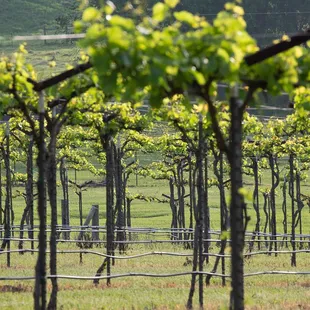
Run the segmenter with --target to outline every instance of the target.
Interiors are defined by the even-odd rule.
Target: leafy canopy
[[[115,13],[115,6],[109,1],[100,9],[88,8],[84,11],[82,20],[75,22],[75,28],[77,32],[86,31],[86,36],[82,43],[86,49],[98,73],[97,82],[107,95],[113,94],[118,101],[134,101],[149,98],[151,105],[160,106],[164,97],[170,97],[175,94],[193,94],[198,96],[205,91],[213,95],[216,83],[220,81],[230,84],[244,82],[245,80],[264,81],[265,88],[274,94],[284,91],[291,93],[297,84],[305,86],[309,85],[309,49],[297,47],[254,66],[250,68],[243,61],[245,56],[258,50],[257,42],[247,33],[243,8],[236,3],[230,2],[226,4],[224,10],[220,11],[211,24],[205,18],[186,11],[179,11],[175,10],[178,0],[167,0],[154,4],[151,15],[127,5],[127,18]]]

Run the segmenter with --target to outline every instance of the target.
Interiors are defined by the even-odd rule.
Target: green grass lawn
[[[76,65],[79,59],[80,55],[80,48],[77,47],[75,43],[64,42],[60,41],[59,42],[49,41],[45,44],[40,41],[27,41],[26,48],[28,52],[26,57],[26,61],[34,66],[38,76],[37,79],[39,80],[50,77],[56,74],[66,70],[66,65]],[[12,43],[12,44],[1,46],[1,40],[0,42],[0,56],[6,55],[9,56],[13,54],[17,50],[19,45],[25,43],[22,41],[17,41]],[[48,64],[52,61],[56,61],[56,67],[51,68]]]
[[[189,292],[190,276],[161,278],[132,277],[113,279],[111,287],[107,287],[103,279],[97,287],[91,281],[69,280],[59,280],[60,286],[58,303],[61,309],[184,309]],[[308,309],[310,296],[309,286],[310,286],[309,276],[264,276],[245,278],[245,296],[247,309]],[[129,260],[118,260],[112,269],[112,273],[119,274],[131,272],[152,273],[160,274],[190,271],[192,266],[185,264],[186,260],[182,257],[153,256]],[[32,302],[33,281],[24,282],[14,281],[1,281],[0,286],[0,295],[1,309],[32,309]],[[245,260],[245,273],[266,270],[293,270],[305,271],[309,270],[309,254],[299,254],[298,259],[298,268],[291,268],[289,254],[278,257],[262,255]],[[83,256],[83,264],[79,264],[79,254],[58,254],[58,273],[69,275],[93,276],[103,259],[89,254]],[[29,254],[20,255],[15,253],[12,259],[12,268],[5,268],[4,257],[0,257],[1,276],[32,276],[36,256]],[[229,281],[227,287],[222,287],[219,279],[214,279],[209,287],[204,289],[204,296],[206,309],[226,309],[229,302]],[[168,243],[165,247],[156,245],[133,247],[127,250],[126,255],[154,251],[164,251],[191,253],[179,246],[173,246]],[[210,264],[206,266],[205,270],[210,271],[215,259],[211,259]],[[95,248],[96,251],[104,252],[104,248]],[[195,305],[197,306],[198,295],[195,296]],[[74,249],[74,245],[65,248]],[[229,270],[229,262],[227,262],[227,270]],[[58,248],[63,249],[62,243]]]
[[[60,309],[183,309],[188,297],[190,282],[190,276],[161,278],[132,277],[113,279],[111,287],[107,287],[103,279],[96,288],[91,281],[69,280],[59,280],[60,286],[58,303]],[[310,293],[310,280],[308,275],[264,275],[245,279],[245,294],[247,309],[309,309]],[[170,273],[191,271],[191,264],[186,264],[186,257],[158,256],[148,256],[139,259],[117,260],[112,269],[112,274],[119,274],[133,272],[165,274]],[[171,216],[169,204],[151,203],[135,200],[132,204],[132,227],[147,227],[166,228],[170,227]],[[297,254],[297,268],[290,267],[290,254],[282,254],[277,257],[273,255],[260,255],[245,259],[245,273],[268,270],[303,271],[309,271],[310,267],[309,253]],[[0,299],[1,309],[32,309],[33,302],[32,297],[33,281],[0,281]],[[83,255],[83,263],[79,265],[79,254],[58,254],[58,274],[69,275],[94,276],[104,258],[89,254]],[[6,268],[6,255],[0,255],[0,276],[33,276],[36,255],[27,254],[12,254],[11,259],[12,268]],[[204,289],[205,309],[226,309],[229,302],[230,282],[226,287],[222,287],[220,279],[213,278],[211,285]],[[147,196],[161,197],[163,193],[168,194],[168,184],[164,181],[155,181],[148,178],[138,177],[138,187],[135,186],[135,176],[129,182],[129,191],[133,193],[142,193]],[[83,194],[83,216],[85,219],[92,204],[98,204],[100,209],[100,225],[105,225],[105,187],[89,188]],[[172,245],[168,243],[162,244],[132,244],[128,248],[124,256],[155,251],[179,252],[191,254],[191,250],[184,249],[182,245]],[[213,187],[209,191],[209,200],[211,216],[211,229],[219,229],[219,196],[217,188]],[[70,225],[79,225],[77,196],[70,186]],[[19,223],[24,206],[24,202],[21,197],[14,198],[15,222]],[[282,213],[281,209],[282,197],[280,187],[277,193],[278,230],[282,233]],[[309,210],[305,208],[303,212],[304,233],[310,233],[309,218]],[[78,183],[91,178],[99,180],[100,176],[95,178],[85,171],[77,172]],[[78,249],[75,243],[59,243],[59,250],[71,250]],[[252,218],[247,229],[252,230],[255,224],[255,216],[252,205],[248,204],[249,214]],[[270,186],[270,179],[268,173],[264,173],[261,188]],[[205,266],[205,271],[212,271],[215,258],[211,258],[209,264]],[[105,247],[101,245],[90,250],[105,253]],[[168,233],[166,236],[148,236],[149,239],[169,239]],[[245,177],[246,188],[251,189],[251,177]],[[219,250],[218,244],[212,244],[211,251],[216,254]],[[304,182],[302,192],[308,193],[308,182]],[[229,260],[226,258],[226,273],[229,274]],[[74,171],[69,171],[69,178],[74,179]],[[71,232],[71,238],[76,238],[78,232]],[[186,220],[188,226],[189,213],[187,209]],[[61,198],[61,188],[58,192],[59,203]],[[198,295],[195,299],[195,306],[198,307]],[[139,236],[139,240],[146,239],[144,235]],[[13,248],[17,248],[17,242],[12,243]],[[31,244],[25,243],[25,248],[29,248]]]

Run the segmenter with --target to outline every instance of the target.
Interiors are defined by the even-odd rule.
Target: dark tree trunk
[[[199,137],[198,145],[198,149],[196,157],[198,173],[197,185],[198,203],[198,220],[197,224],[198,228],[198,235],[199,257],[199,273],[200,271],[199,278],[199,304],[202,309],[203,306],[203,261],[204,263],[203,254],[203,237],[204,215],[205,202],[204,200],[205,196],[204,189],[204,170],[203,172],[204,163],[203,159],[205,150],[204,149],[204,137],[202,121],[202,116],[200,115],[199,125],[198,129]]]
[[[221,232],[222,234],[226,234],[227,228],[228,215],[225,194],[224,180],[223,161],[223,154],[221,151],[220,156],[220,189],[221,209]],[[225,275],[225,260],[224,253],[226,245],[226,237],[221,236],[221,249],[220,254],[222,255],[221,260],[222,274]],[[224,286],[226,285],[226,281],[225,277],[222,277],[222,285]]]
[[[264,201],[264,205],[263,209],[265,214],[265,223],[263,232],[264,232],[265,246],[268,247],[267,236],[267,226],[269,225],[270,221],[269,207],[270,205],[270,197],[269,192],[265,192],[263,193]]]
[[[128,225],[127,224],[127,206],[126,191],[128,178],[127,180],[127,175],[124,171],[122,174],[122,185],[123,183],[122,192],[123,205],[124,217],[124,227],[125,229]]]
[[[56,176],[57,172],[56,155],[56,133],[51,131],[50,143],[49,141],[48,152],[47,179],[48,193],[50,202],[51,212],[51,224],[50,247],[50,271],[51,275],[57,275],[57,212],[57,183]],[[53,310],[57,308],[57,297],[58,287],[57,278],[51,278],[52,290],[48,306],[48,310]]]
[[[288,231],[287,214],[287,179],[288,178],[284,177],[283,188],[282,186],[283,201],[282,205],[283,219],[283,230],[285,235],[287,235]],[[286,247],[288,246],[287,242],[287,236],[283,236],[285,237],[282,239],[286,241]]]
[[[83,198],[82,189],[80,189],[79,193],[78,191],[78,195],[79,211],[79,218],[80,226],[83,226]]]
[[[98,269],[95,276],[100,276],[106,267],[107,272],[107,276],[111,276],[111,264],[113,261],[110,256],[113,256],[114,252],[114,212],[113,207],[114,197],[113,199],[114,191],[113,178],[114,170],[113,147],[113,142],[111,136],[100,136],[102,146],[106,154],[106,225],[107,235],[106,252],[108,256],[105,259],[102,264]],[[107,278],[107,285],[110,286],[111,282],[111,278]],[[100,283],[97,278],[94,282],[96,284]]]
[[[7,248],[7,267],[11,267],[11,255],[10,257],[11,243],[10,239],[11,237],[11,208],[12,210],[11,201],[11,197],[12,193],[11,188],[11,182],[10,159],[10,149],[9,128],[7,124],[6,133],[6,142],[5,149],[3,146],[2,151],[2,152],[4,160],[6,175],[6,192],[5,205],[4,224],[5,236],[6,240],[4,240],[1,246],[1,250]]]
[[[204,239],[210,240],[209,239],[211,238],[210,231],[210,212],[209,205],[208,200],[209,202],[208,191],[208,156],[207,143],[205,140],[204,170],[204,179],[205,183],[204,190],[205,196],[204,200],[205,204],[204,217]],[[208,255],[209,251],[210,243],[209,241],[204,241],[204,253]],[[209,256],[207,255],[205,257],[206,263],[209,263]]]
[[[80,227],[84,226],[83,225],[83,204],[82,189],[79,189],[78,196],[79,209],[79,213]],[[80,253],[80,264],[84,263],[83,262],[83,255],[84,254]]]
[[[224,254],[226,246],[227,240],[225,233],[227,230],[228,214],[226,201],[225,194],[224,180],[223,161],[223,153],[220,151],[219,155],[213,147],[214,160],[213,165],[214,173],[217,178],[218,182],[218,186],[220,194],[220,217],[221,233],[225,235],[221,237],[221,245],[219,253],[219,256],[216,257],[213,269],[212,268],[212,273],[216,273],[220,261],[221,261],[222,273],[224,276],[225,272],[225,259]],[[206,285],[210,285],[210,281],[213,275],[207,275],[206,280]],[[222,277],[222,285],[224,286],[226,285],[226,281],[225,277]],[[220,167],[218,169],[218,162]]]
[[[276,252],[277,250],[277,236],[276,215],[276,205],[275,196],[276,198],[275,192],[277,187],[278,187],[280,179],[279,178],[279,170],[277,162],[277,157],[270,153],[269,158],[269,162],[271,170],[272,176],[272,186],[270,191],[271,209],[271,233],[272,231],[271,237],[274,242],[270,242],[269,249],[271,252],[273,243],[274,243],[274,248]],[[274,255],[277,256],[277,253]]]
[[[67,219],[67,223],[68,227],[70,225],[69,210],[69,187],[68,176],[68,172],[66,167],[65,158],[61,158],[60,165],[60,177],[62,188],[64,204],[66,204],[67,212],[67,216],[66,214]]]
[[[114,251],[113,246],[114,248],[114,224],[113,197],[114,193],[113,192],[113,156],[112,139],[110,136],[107,141],[106,152],[106,173],[107,181],[106,188],[107,192],[106,199],[106,216],[107,238],[107,255],[113,255]],[[107,260],[107,275],[109,276],[111,273],[111,260],[109,257]],[[107,281],[107,285],[111,285],[111,281],[108,277]]]
[[[124,225],[126,230],[126,232],[128,227],[131,227],[131,212],[130,208],[131,206],[128,207],[128,199],[126,196],[127,186],[129,177],[131,173],[126,173],[124,170],[123,175],[123,201],[124,219]],[[130,241],[131,239],[131,232],[128,232],[128,237]],[[129,205],[131,202],[130,200]],[[129,211],[129,216],[128,214]]]
[[[291,229],[291,240],[292,248],[293,252],[291,258],[291,266],[296,267],[296,255],[295,250],[296,252],[295,233],[295,203],[294,178],[294,155],[290,154],[289,160],[290,168],[290,173],[289,190],[289,194],[291,198],[291,214],[292,218]]]
[[[183,175],[183,168],[184,162],[185,161],[181,160],[177,167],[176,181],[177,186],[178,202],[179,207],[178,214],[178,227],[184,229],[185,229],[185,212],[184,208],[185,204],[184,200],[185,192],[184,182]],[[179,233],[179,239],[181,240],[183,239],[183,235],[181,231]],[[184,239],[186,239],[186,234],[184,234]]]
[[[46,168],[46,153],[45,144],[44,121],[44,103],[41,102],[44,100],[43,94],[41,92],[39,101],[41,101],[39,104],[40,108],[39,119],[39,135],[37,143],[38,147],[38,156],[37,160],[38,172],[38,180],[37,184],[38,190],[38,204],[39,226],[39,251],[38,258],[35,270],[35,279],[34,302],[35,302],[34,306],[35,310],[39,310],[46,309],[46,188],[45,184]]]
[[[28,228],[28,235],[30,239],[34,238],[33,231],[33,199],[34,201],[33,192],[33,150],[32,152],[33,144],[33,140],[31,136],[28,147],[27,160],[27,179],[25,187],[26,195],[26,206],[23,213],[20,225],[20,235],[19,237],[20,239],[18,247],[19,249],[23,249],[23,239],[22,241],[24,234],[24,225],[27,218],[28,216],[29,220],[31,229]],[[34,249],[34,241],[32,239],[31,243],[31,248]],[[23,252],[20,253],[23,254]]]
[[[255,211],[256,215],[256,223],[252,238],[252,243],[251,241],[249,252],[253,249],[255,237],[257,236],[258,240],[260,240],[260,217],[259,198],[259,184],[258,165],[258,161],[257,157],[252,157],[251,160],[252,160],[252,164],[254,177],[254,182],[253,201],[253,207]],[[260,242],[258,242],[258,248],[260,251]]]
[[[62,214],[62,226],[64,230],[63,235],[63,239],[68,240],[70,239],[70,218],[69,197],[69,187],[68,174],[68,170],[66,166],[66,160],[65,158],[61,158],[60,165],[60,169],[59,169],[63,195],[63,198],[61,202]]]
[[[243,259],[244,237],[244,212],[245,206],[243,197],[239,192],[243,185],[242,180],[242,118],[243,114],[242,103],[238,100],[236,95],[234,94],[231,99],[230,103],[231,115],[231,130],[230,128],[231,138],[230,152],[231,156],[230,158],[231,170],[231,203],[230,207],[231,231],[232,264],[232,269],[231,273],[232,281],[232,287],[230,308],[232,309],[239,310],[244,309],[244,264]]]
[[[32,238],[31,244],[31,248],[33,251],[34,247],[34,195],[33,186],[34,182],[33,177],[33,149],[34,143],[33,138],[31,135],[28,151],[27,172],[27,189],[26,191],[27,203],[29,206],[29,222],[31,230],[29,231],[28,232],[28,236],[31,240]]]
[[[172,213],[171,227],[172,231],[171,239],[174,240],[178,239],[177,238],[177,230],[178,226],[177,213],[177,208],[175,204],[174,189],[174,182],[173,177],[170,177],[169,181],[170,195],[170,206]]]
[[[196,271],[197,273],[198,259],[198,249],[199,245],[198,236],[198,228],[195,224],[194,236],[193,251],[193,259],[192,270],[193,274],[192,274],[190,290],[188,299],[186,307],[188,308],[186,309],[193,309],[193,298],[195,291],[196,275],[197,277]]]
[[[204,215],[204,201],[205,197],[204,186],[204,159],[203,161],[204,153],[204,137],[202,123],[202,118],[200,117],[198,128],[199,138],[198,144],[198,148],[195,153],[196,157],[197,181],[197,206],[195,206],[195,233],[194,238],[193,261],[193,271],[196,272],[198,264],[199,272],[199,278],[198,282],[199,292],[199,304],[202,309],[203,305],[203,267],[204,263],[203,250],[203,237]],[[197,274],[193,272],[189,296],[187,303],[187,308],[192,309],[193,298],[195,290],[195,283]]]
[[[116,198],[115,211],[117,214],[116,226],[117,228],[116,240],[119,241],[124,241],[126,240],[125,227],[125,222],[123,208],[123,194],[124,190],[123,185],[123,172],[121,160],[122,158],[121,154],[121,150],[119,146],[116,147],[114,143],[113,143],[115,170],[114,177],[115,175],[115,184]],[[120,243],[119,246],[119,250],[120,254],[124,252],[125,250],[125,244]]]
[[[127,197],[126,201],[127,215],[126,213],[127,217],[127,226],[129,230],[131,227],[131,202],[132,200],[128,198]],[[131,240],[131,232],[129,232],[129,240]]]
[[[296,195],[297,209],[295,212],[294,217],[295,227],[296,229],[299,224],[299,229],[300,239],[302,242],[302,213],[301,213],[304,206],[304,204],[301,198],[301,183],[300,176],[299,172],[296,172]],[[303,248],[303,244],[304,243],[300,242],[299,247],[301,249]]]
[[[3,225],[4,223],[4,212],[2,202],[2,164],[0,161],[0,225]],[[0,238],[2,238],[2,231],[0,231]]]
[[[194,193],[195,189],[193,183],[193,166],[191,156],[190,154],[188,158],[189,168],[189,184],[190,210],[189,226],[189,230],[192,231],[194,226],[193,225],[193,217],[194,219],[193,213],[194,205],[194,201],[193,196],[194,198]],[[189,235],[189,239],[193,240],[193,235],[191,232]]]

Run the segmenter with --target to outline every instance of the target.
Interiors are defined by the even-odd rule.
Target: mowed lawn
[[[185,309],[190,285],[190,275],[174,277],[170,276],[165,278],[131,277],[112,279],[112,285],[108,287],[103,279],[96,287],[91,280],[59,280],[59,309]],[[247,309],[310,309],[310,275],[259,275],[259,276],[245,278],[245,296]],[[191,257],[181,256],[152,255],[133,259],[117,259],[112,269],[112,274],[140,273],[157,274],[169,274],[191,271]],[[258,255],[245,259],[245,274],[262,271],[310,271],[310,258],[309,253],[297,253],[297,268],[290,267],[290,254],[268,255]],[[170,228],[171,219],[170,205],[166,204],[134,200],[132,204],[132,227]],[[28,281],[0,281],[0,301],[1,309],[33,309],[33,280]],[[58,255],[58,274],[63,275],[94,276],[104,258],[93,254],[84,254],[82,264],[78,253],[63,253]],[[0,255],[0,277],[33,276],[36,259],[36,254],[26,253],[22,255],[15,253],[11,255],[11,268],[6,268],[6,255]],[[230,283],[228,278],[226,287],[222,287],[220,278],[212,278],[210,286],[204,289],[205,309],[227,309],[229,303]],[[138,186],[135,186],[135,176],[130,181],[128,190],[132,193],[141,193],[146,196],[159,197],[170,192],[167,182],[138,177]],[[188,254],[193,253],[179,244],[163,243],[131,244],[122,257],[155,251]],[[92,205],[99,204],[100,225],[105,225],[105,187],[95,187],[83,192],[83,218],[85,219]],[[219,229],[219,196],[217,188],[213,187],[209,189],[209,201],[211,216],[211,229]],[[74,188],[70,186],[70,225],[79,225],[78,206],[77,196],[74,192]],[[15,223],[19,223],[24,206],[23,197],[14,197]],[[282,233],[282,194],[280,186],[277,192],[277,202],[278,230]],[[309,210],[306,206],[302,212],[303,232],[309,234]],[[144,235],[134,236],[135,240],[170,239],[168,234],[158,235]],[[98,181],[102,178],[92,176],[86,171],[77,172],[77,179],[79,183],[91,178]],[[251,218],[248,227],[249,232],[253,229],[255,224],[255,215],[252,204],[248,203],[248,211]],[[75,243],[59,243],[58,250],[79,250]],[[262,180],[262,189],[270,187],[269,171],[266,171]],[[211,256],[209,264],[205,264],[205,271],[212,271],[215,259]],[[106,253],[102,244],[87,250]],[[246,176],[245,181],[247,189],[252,189],[252,178]],[[308,193],[309,183],[304,181],[302,189],[304,195]],[[218,253],[220,245],[213,243],[211,249],[212,253]],[[229,274],[229,259],[226,259],[226,274]],[[76,239],[78,232],[71,232],[71,238]],[[74,179],[74,171],[69,171],[69,178]],[[198,296],[195,294],[195,307],[198,307]],[[189,224],[189,210],[187,209],[186,219]],[[58,191],[59,203],[61,198],[61,187]],[[25,243],[24,248],[30,248],[30,243]],[[17,189],[22,192],[23,188],[14,188],[15,195]],[[260,195],[262,209],[264,198]],[[12,247],[17,248],[17,242],[13,242]],[[307,242],[303,249],[310,249]],[[48,292],[52,286],[48,281]],[[227,189],[227,198],[229,201],[229,189]],[[262,226],[265,220],[262,212]],[[226,253],[231,252],[228,246]],[[59,224],[61,218],[59,209]],[[220,265],[217,271],[221,273]]]

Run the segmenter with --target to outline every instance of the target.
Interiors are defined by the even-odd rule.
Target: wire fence
[[[162,228],[140,227],[116,227],[114,230],[115,233],[120,232],[145,233],[143,234],[159,234],[163,233],[167,234],[180,233],[194,233],[194,228]],[[63,225],[57,225],[56,232],[62,232],[66,230],[73,232],[79,232],[86,229],[95,229],[100,232],[106,232],[106,226],[82,225],[69,225],[64,227]],[[274,234],[266,232],[256,231],[247,231],[244,233],[245,237],[253,235],[271,237],[269,236],[280,237],[292,237],[292,235],[287,233],[280,233]],[[32,229],[31,227],[25,224],[26,228],[21,229],[19,225],[11,225],[10,228],[12,232],[24,231],[28,231],[39,232],[39,225],[34,225]],[[219,230],[209,230],[208,233],[212,235],[220,235],[223,233]],[[310,238],[310,234],[300,234],[296,233],[294,237]],[[46,232],[51,232],[50,225],[47,225]],[[0,225],[0,232],[5,230],[4,225]]]
[[[230,275],[217,273],[196,271],[194,272],[187,272],[171,273],[163,274],[141,273],[135,273],[113,274],[105,276],[87,276],[65,275],[47,275],[46,278],[49,279],[57,278],[58,279],[83,280],[100,280],[121,278],[132,277],[139,277],[162,278],[174,277],[185,276],[189,276],[194,274],[197,275],[209,275],[213,277],[225,278],[230,279]],[[265,271],[249,273],[244,275],[245,278],[250,277],[266,275],[304,275],[309,276],[310,272],[304,271],[277,271]],[[28,276],[22,277],[16,276],[18,277],[0,277],[0,281],[12,281],[35,280],[35,276]]]
[[[119,260],[123,260],[134,259],[149,256],[164,256],[187,257],[192,257],[191,253],[166,252],[161,252],[155,251],[133,255],[118,256],[112,255],[108,255],[97,251],[85,250],[58,250],[57,253],[60,254],[87,254],[92,255]],[[263,251],[243,253],[243,256],[248,258],[252,256],[262,255],[281,254],[285,254],[310,253],[310,249],[306,250],[299,250],[291,251],[287,250],[285,251],[281,250],[277,251],[272,250],[270,251]],[[14,254],[19,253],[19,254],[32,253],[38,253],[40,250],[32,249],[15,249],[17,250],[0,251],[0,255],[2,255],[10,253]],[[232,256],[229,254],[202,253],[206,258],[207,256],[212,257],[220,257],[229,258]],[[50,253],[50,251],[46,251],[46,253]]]
[[[91,233],[95,230],[100,233],[98,240],[87,239],[83,240],[74,238],[69,240],[57,238],[58,246],[57,255],[62,257],[57,261],[67,261],[67,257],[71,255],[74,260],[76,255],[80,257],[90,256],[88,260],[93,262],[95,257],[104,260],[109,259],[116,262],[110,273],[96,273],[92,270],[86,270],[94,274],[85,274],[85,270],[79,272],[73,271],[72,273],[62,269],[58,274],[48,274],[44,276],[46,280],[57,279],[72,283],[78,281],[86,282],[91,281],[96,285],[101,280],[111,281],[113,279],[121,279],[125,281],[130,278],[166,279],[173,278],[181,278],[185,279],[195,276],[202,276],[208,279],[214,278],[214,281],[225,281],[225,284],[230,284],[231,280],[230,268],[218,269],[210,268],[211,264],[205,265],[202,271],[195,271],[189,270],[193,259],[194,229],[172,228],[128,227],[116,227],[113,234],[123,233],[127,237],[136,235],[137,240],[114,240],[115,252],[120,244],[130,246],[121,253],[109,255],[105,253],[106,237],[106,226],[81,225],[75,225],[64,227],[57,225],[57,235],[66,231],[78,235],[81,231]],[[269,233],[246,231],[244,235],[245,241],[245,247],[243,257],[247,259],[247,267],[252,262],[252,267],[243,274],[245,279],[252,278],[260,282],[260,277],[266,277],[275,276],[295,279],[308,281],[310,274],[310,268],[307,268],[307,264],[302,264],[300,268],[294,267],[294,270],[286,270],[280,257],[281,254],[288,263],[292,255],[298,255],[299,259],[307,260],[310,253],[310,234],[296,234],[293,242],[300,243],[304,247],[297,250],[290,250],[291,240],[285,246],[285,239],[293,239],[293,235],[280,233],[273,235]],[[211,238],[202,240],[214,245],[206,252],[201,253],[204,259],[225,260],[224,265],[229,266],[231,258],[229,234],[225,235],[227,246],[223,252],[219,249],[223,241],[223,233],[219,230],[210,230],[209,234]],[[38,242],[37,238],[28,238],[2,237],[1,242],[10,241],[11,248],[0,250],[0,263],[2,258],[12,255],[28,254],[33,255],[39,253],[39,249],[26,247],[27,242]],[[152,272],[148,270],[141,270],[141,264],[152,261],[153,257],[160,257],[160,261],[175,260],[178,267],[169,270],[170,267]],[[21,273],[21,269],[17,268],[14,274],[0,274],[0,284],[5,283],[35,281],[35,276]],[[280,260],[282,268],[266,263],[266,267],[256,266],[256,262],[248,259],[264,255],[264,260],[273,259],[273,262]],[[17,233],[30,231],[29,227],[22,229],[17,225],[13,225],[11,232]],[[275,242],[281,242],[285,248],[271,249],[269,245]],[[143,246],[156,245],[160,250],[148,251],[143,251]],[[262,243],[267,247],[250,247],[252,242]],[[25,242],[25,248],[17,248],[15,242]],[[170,236],[177,236],[182,234],[183,240],[173,240]],[[137,262],[128,264],[116,264],[119,262],[128,260]],[[118,266],[130,266],[130,270],[118,270]],[[38,232],[39,225],[35,225],[31,232]],[[77,246],[83,244],[86,248],[73,248],[71,244]],[[51,227],[47,225],[46,232],[47,236],[51,231]],[[4,227],[0,225],[0,233],[4,233]],[[174,246],[169,251],[161,250],[170,248],[169,244]],[[182,257],[187,261],[188,265],[183,264]],[[51,254],[50,250],[46,250],[46,255]],[[96,249],[88,248],[96,245]],[[184,239],[184,235],[189,237]],[[185,247],[185,243],[190,246]]]
[[[183,235],[193,236],[194,232],[194,229],[188,228],[140,228],[124,227],[126,228],[114,228],[114,234],[121,233],[135,235],[140,240],[133,240],[113,241],[116,243],[131,243],[170,242],[182,243],[183,242],[193,242],[191,238],[176,240],[171,239],[172,236]],[[244,234],[244,239],[245,243],[250,242],[282,242],[289,238],[292,241],[304,243],[310,243],[310,234],[299,234],[279,233],[275,234],[258,231],[246,231]],[[56,231],[57,235],[65,232],[74,233],[90,233],[95,232],[102,235],[102,238],[98,238],[97,240],[81,240],[81,238],[77,239],[65,239],[57,238],[57,242],[80,242],[82,241],[88,243],[106,243],[105,239],[105,235],[107,231],[105,226],[79,225],[70,226],[68,225],[65,226],[57,225]],[[33,228],[29,227],[23,228],[17,225],[9,227],[10,231],[10,236],[8,239],[4,234],[9,232],[4,225],[0,225],[0,235],[3,235],[0,240],[9,241],[32,241],[36,242],[39,240],[35,238],[15,238],[14,235],[27,232],[27,233],[31,232],[32,233],[39,232],[39,226],[35,225]],[[219,230],[211,230],[207,232],[209,236],[222,236],[224,233]],[[203,239],[203,241],[210,242],[219,242],[223,240],[223,237],[217,239],[215,238]],[[154,239],[141,240],[140,236],[152,236]],[[50,233],[51,229],[48,225],[45,233]],[[158,237],[166,237],[166,239],[155,239]],[[225,237],[226,242],[230,242],[229,238]],[[253,236],[258,239],[253,240]]]

